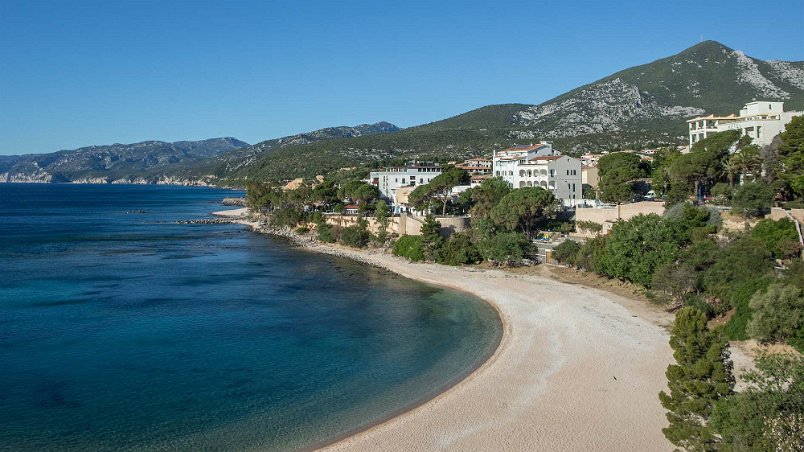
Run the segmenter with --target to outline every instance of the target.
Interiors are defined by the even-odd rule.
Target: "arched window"
[[[532,187],[533,185],[534,184],[530,181],[527,182],[527,187]]]
[[[519,188],[521,188],[525,187],[525,183],[524,181],[520,181],[519,184]]]
[[[525,174],[525,170],[520,170],[519,172],[519,176],[522,177],[524,177],[526,173]]]

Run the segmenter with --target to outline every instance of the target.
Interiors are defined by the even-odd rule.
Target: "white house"
[[[566,206],[572,206],[583,203],[582,190],[582,167],[581,160],[562,155],[548,144],[542,142],[540,145],[505,149],[496,153],[493,160],[494,164],[494,175],[501,178],[510,184],[513,188],[540,187],[550,190]]]
[[[401,187],[413,187],[429,183],[433,178],[441,174],[441,166],[437,163],[427,163],[413,162],[409,164],[401,167],[390,167],[380,171],[371,171],[369,178],[369,183],[378,187],[383,197],[390,200],[395,201],[395,191]]]
[[[775,136],[783,132],[785,127],[795,116],[804,115],[803,111],[794,111],[784,112],[783,102],[761,101],[756,101],[746,104],[739,115],[719,116],[710,115],[705,117],[699,117],[688,120],[689,130],[689,145],[692,146],[696,142],[706,138],[709,134],[731,130],[738,130],[742,136],[748,136],[753,139],[753,143],[762,147],[770,144]]]

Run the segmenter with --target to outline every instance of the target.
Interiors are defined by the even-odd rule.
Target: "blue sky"
[[[400,2],[274,1],[74,1],[0,0],[0,154],[47,152],[95,144],[126,143],[152,139],[171,141],[233,136],[251,143],[328,126],[388,121],[404,127],[446,118],[484,105],[509,102],[538,103],[622,69],[674,54],[704,39],[712,39],[761,59],[804,60],[804,1],[743,2],[663,1],[404,1]]]

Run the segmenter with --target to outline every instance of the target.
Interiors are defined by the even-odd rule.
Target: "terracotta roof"
[[[474,175],[476,176],[471,176],[470,180],[482,180],[489,179],[493,176],[489,175]]]
[[[356,209],[360,208],[358,206],[353,204],[349,204],[349,205],[344,206],[344,209]]]

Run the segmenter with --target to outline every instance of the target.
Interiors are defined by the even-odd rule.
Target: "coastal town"
[[[778,0],[765,7],[754,2],[465,2],[215,2],[3,0],[0,4],[0,361],[0,451],[210,450],[215,451],[573,451],[804,452],[804,70],[802,0]]]
[[[782,149],[800,139],[804,126],[804,112],[783,112],[782,103],[752,102],[727,122],[711,125],[712,117],[692,118],[690,123],[690,145],[673,148],[610,152],[569,157],[545,142],[502,148],[489,157],[477,156],[458,162],[417,162],[369,171],[367,178],[333,182],[321,177],[309,183],[299,179],[282,186],[250,184],[247,203],[254,215],[246,223],[259,230],[292,238],[302,247],[345,256],[406,275],[481,294],[492,294],[503,318],[517,328],[533,329],[534,325],[517,325],[537,308],[512,301],[548,283],[544,280],[499,284],[496,273],[467,273],[448,267],[514,269],[540,264],[581,271],[573,280],[589,286],[602,277],[618,281],[652,306],[627,305],[654,324],[670,328],[674,314],[723,325],[711,339],[725,357],[731,342],[733,363],[736,376],[756,372],[752,357],[759,356],[760,371],[770,371],[762,343],[799,353],[801,325],[782,331],[772,318],[799,315],[802,296],[794,282],[802,268],[804,210],[768,188],[783,186],[794,166],[780,171],[766,155],[769,149]],[[717,370],[722,381],[705,380],[720,392],[711,399],[725,413],[740,396],[732,395],[735,376]],[[394,429],[360,436],[336,448],[376,447],[398,439]],[[671,392],[659,397],[668,410],[692,395],[679,392],[675,385],[688,383],[669,381]],[[663,431],[668,438],[701,421],[671,417],[671,426]],[[564,285],[558,304],[564,311],[571,296]],[[722,419],[707,424],[708,431],[727,428]],[[691,165],[718,167],[719,174],[704,173]],[[403,263],[437,262],[443,270]],[[702,441],[700,437],[687,436],[674,444]],[[666,360],[664,353],[655,351],[652,359]],[[427,448],[433,444],[414,442],[409,446]],[[680,334],[677,319],[672,334]],[[494,375],[505,382],[510,376]],[[786,429],[797,429],[795,420]]]

